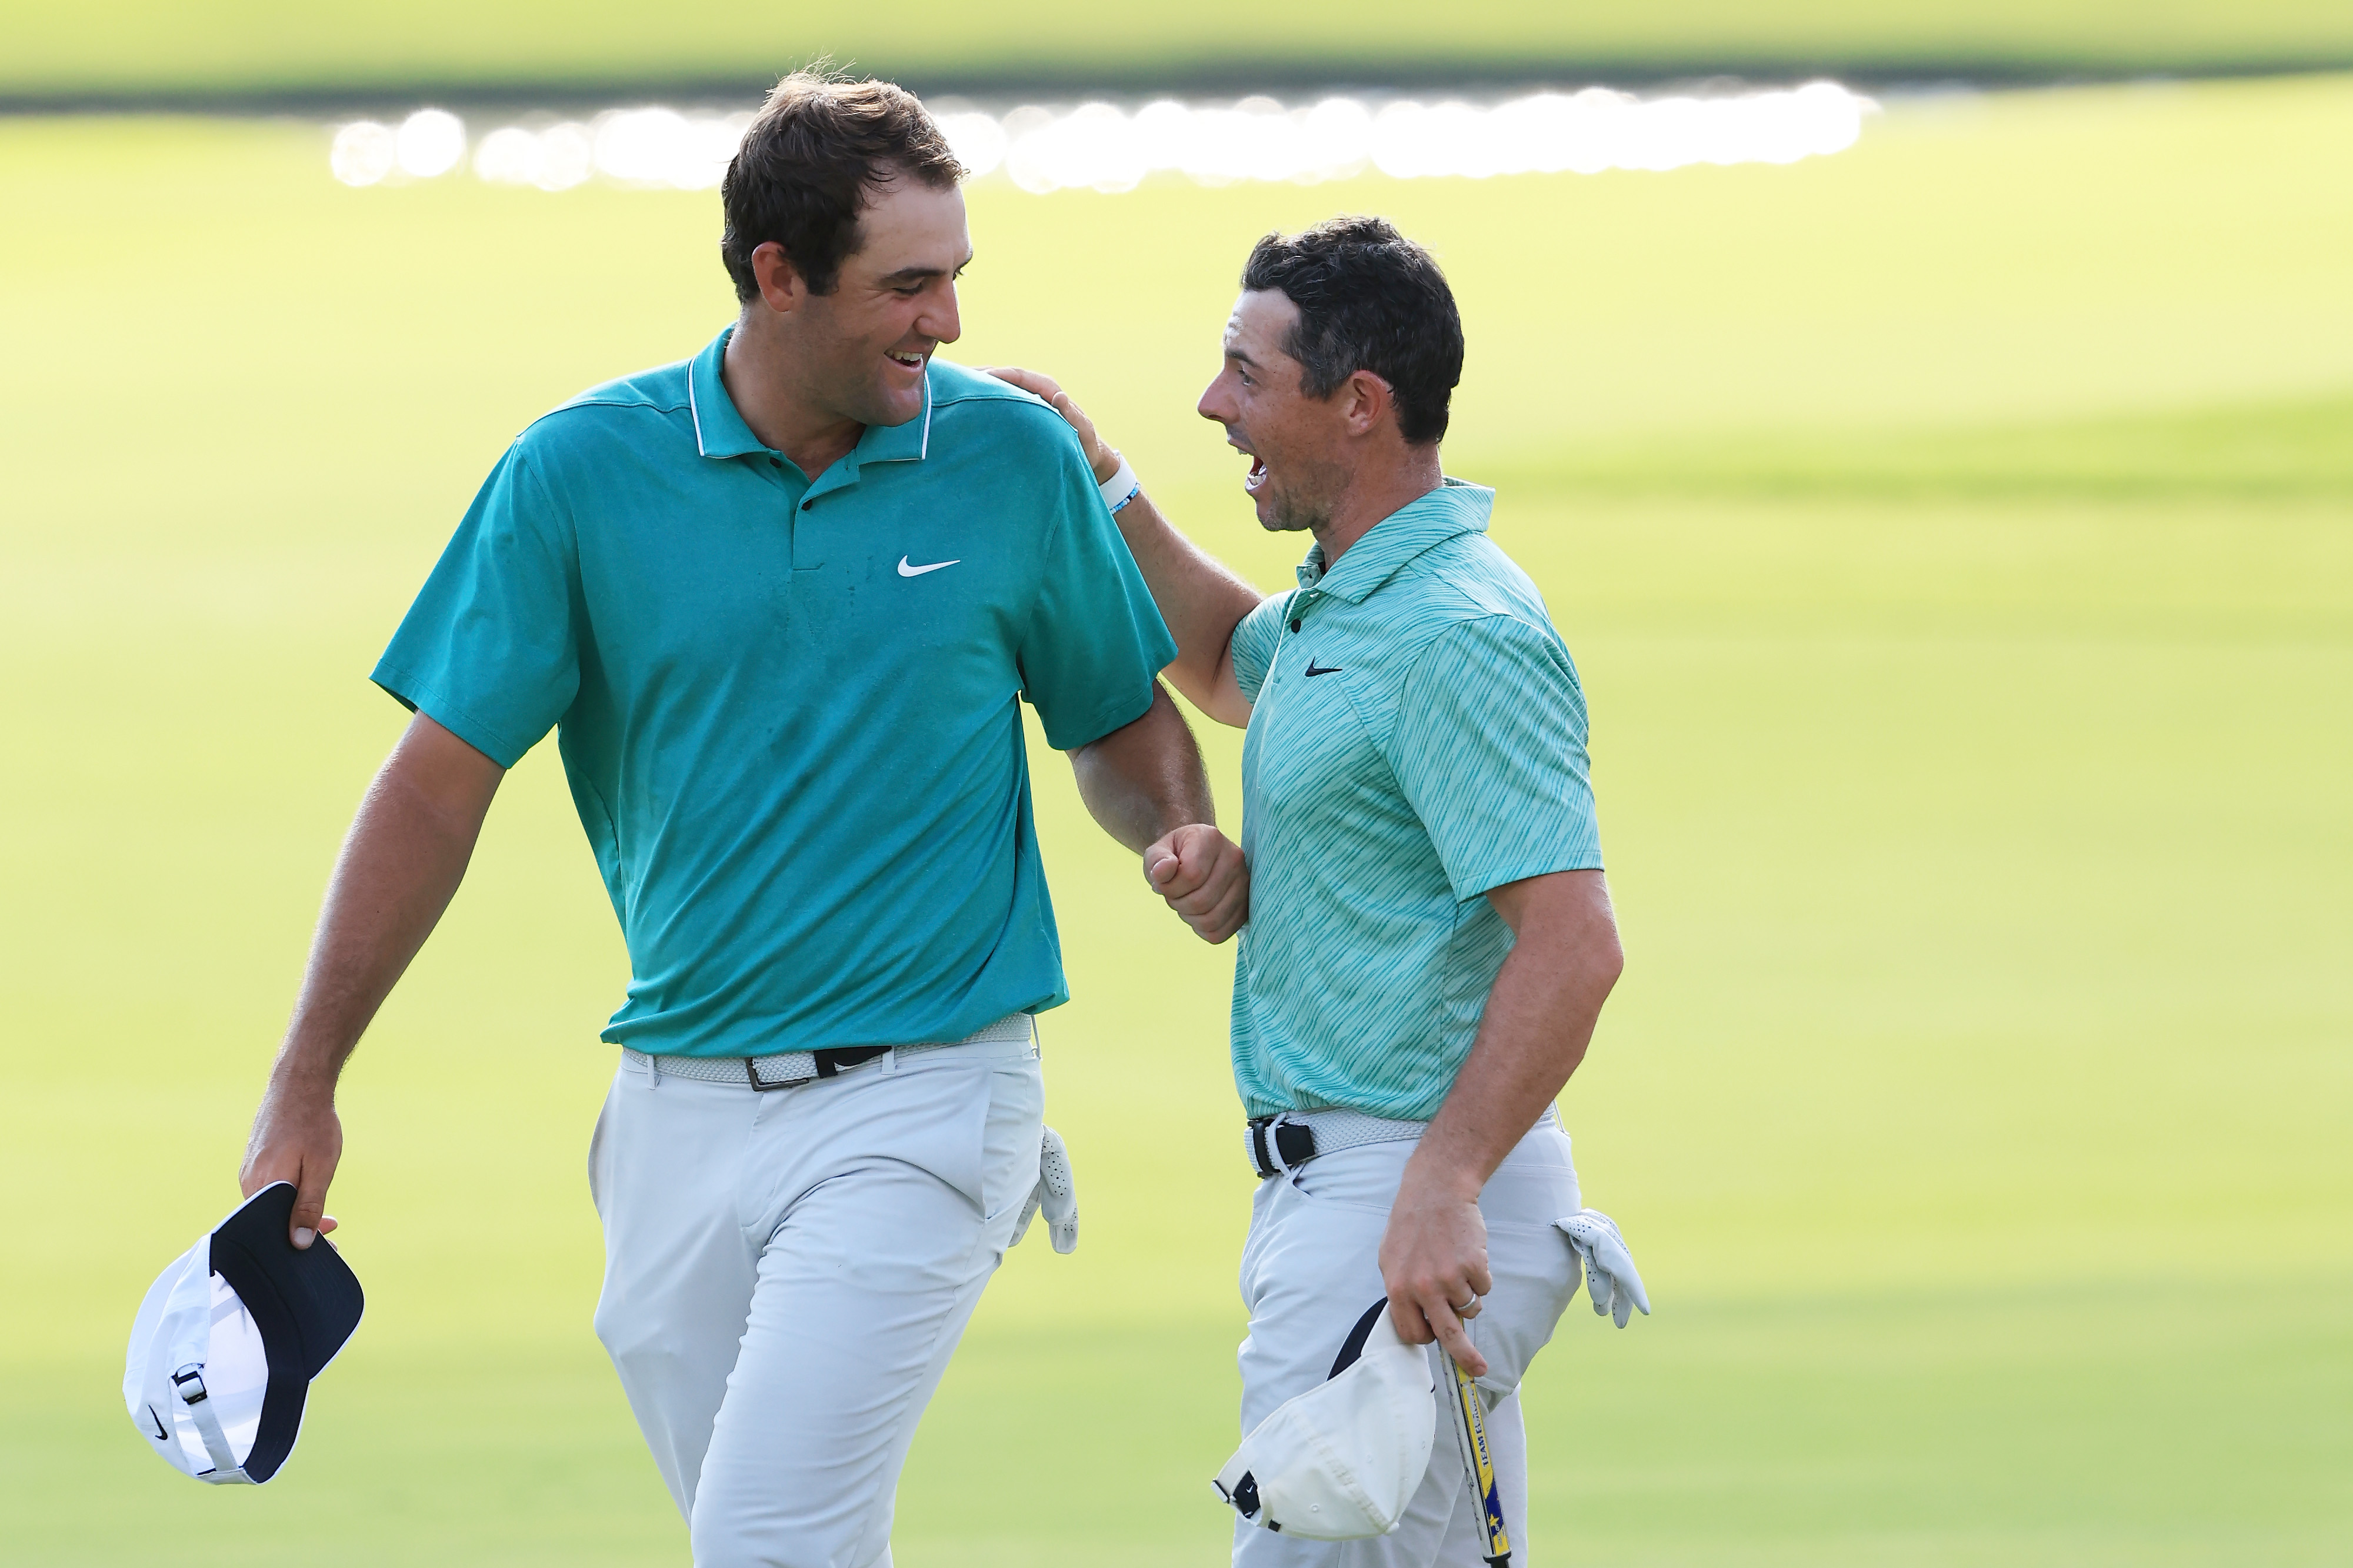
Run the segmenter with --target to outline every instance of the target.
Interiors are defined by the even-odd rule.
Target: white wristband
[[[1118,468],[1111,479],[1102,482],[1099,487],[1104,503],[1115,514],[1130,502],[1140,490],[1140,481],[1127,459],[1122,454]]]

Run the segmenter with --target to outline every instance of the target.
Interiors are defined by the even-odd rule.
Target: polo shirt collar
[[[730,323],[691,362],[689,376],[690,406],[700,456],[720,459],[771,453],[743,420],[725,388],[722,374],[724,352],[734,327]],[[927,364],[923,411],[919,416],[897,426],[867,426],[845,460],[852,480],[859,466],[869,461],[921,461],[926,457],[934,399]]]
[[[1326,570],[1322,544],[1313,545],[1296,574],[1301,586],[1355,604],[1361,603],[1410,562],[1436,545],[1463,533],[1485,531],[1491,521],[1493,489],[1446,477],[1441,485],[1380,521],[1345,551],[1337,565]]]
[[[733,331],[733,324],[723,330],[691,362],[689,378],[690,405],[700,455],[710,459],[768,454],[769,450],[750,430],[738,413],[723,384],[722,372],[724,352]]]
[[[875,462],[921,461],[926,457],[934,396],[929,363],[927,360],[923,385],[924,397],[922,414],[896,426],[867,426],[848,460],[854,466]]]

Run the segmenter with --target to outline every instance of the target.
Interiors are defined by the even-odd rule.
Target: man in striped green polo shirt
[[[1493,1555],[1485,1512],[1497,1490],[1510,1539],[1525,1539],[1525,1436],[1514,1390],[1576,1289],[1593,1228],[1553,1102],[1581,1058],[1622,963],[1602,868],[1588,764],[1586,708],[1576,670],[1533,583],[1485,535],[1493,492],[1444,477],[1438,452],[1464,351],[1451,290],[1430,256],[1380,219],[1345,218],[1257,245],[1224,339],[1224,365],[1198,405],[1251,460],[1245,486],[1263,527],[1314,534],[1295,590],[1265,597],[1192,545],[1138,492],[1117,519],[1181,652],[1167,673],[1198,707],[1222,722],[1245,727],[1243,844],[1253,882],[1233,989],[1232,1056],[1260,1181],[1240,1277],[1251,1328],[1241,1352],[1244,1431],[1328,1375],[1343,1340],[1382,1298],[1408,1342],[1440,1342],[1480,1389],[1499,1483],[1484,1499],[1444,1426],[1398,1529],[1376,1539],[1321,1542],[1237,1524],[1236,1563],[1341,1566],[1476,1563]],[[1108,494],[1124,464],[1051,381],[1008,372],[1071,418]],[[1592,1292],[1598,1308],[1641,1295],[1623,1250],[1603,1247]],[[1451,1376],[1435,1393],[1451,1412]]]

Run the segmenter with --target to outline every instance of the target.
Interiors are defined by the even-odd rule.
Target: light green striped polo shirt
[[[1235,628],[1231,648],[1241,692],[1254,703],[1243,754],[1244,846],[1252,870],[1251,917],[1240,938],[1231,1018],[1236,1081],[1250,1115],[1338,1106],[1393,1119],[1425,1120],[1436,1113],[1467,1054],[1513,934],[1482,894],[1529,876],[1602,865],[1587,758],[1587,713],[1577,672],[1534,584],[1485,534],[1493,491],[1451,479],[1371,528],[1326,572],[1319,544],[1298,571],[1299,589],[1270,597]]]

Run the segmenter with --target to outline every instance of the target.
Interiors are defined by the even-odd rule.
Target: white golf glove
[[[1050,1243],[1057,1253],[1071,1254],[1077,1245],[1079,1219],[1074,1184],[1067,1149],[1060,1136],[1051,1127],[1045,1127],[1041,1142],[1039,1181],[1030,1194],[1008,1246],[1018,1245],[1025,1237],[1033,1217],[1042,1210]]]
[[[1625,1328],[1634,1309],[1648,1316],[1651,1311],[1644,1288],[1617,1224],[1601,1212],[1587,1208],[1554,1223],[1565,1234],[1583,1266],[1586,1288],[1596,1315],[1613,1316],[1618,1328]]]

